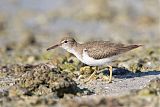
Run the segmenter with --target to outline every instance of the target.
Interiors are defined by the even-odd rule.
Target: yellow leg
[[[95,70],[91,75],[85,82],[88,82],[95,76],[96,72]]]
[[[107,82],[112,83],[112,66],[108,65],[110,75],[109,73],[109,81]],[[91,75],[85,82],[89,82],[95,75],[98,70],[99,70],[97,66],[96,69]]]
[[[109,81],[107,82],[111,83],[112,81],[112,66],[108,65],[110,74],[109,75]]]
[[[79,81],[83,76],[84,75],[80,75],[78,78]]]
[[[95,75],[96,73],[99,69],[97,66],[96,69],[91,75],[85,82],[89,82]]]

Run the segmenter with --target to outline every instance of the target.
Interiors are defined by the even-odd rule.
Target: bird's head
[[[70,49],[77,43],[73,37],[69,36],[65,37],[63,37],[60,41],[60,42],[48,48],[47,51],[52,50],[50,49],[54,49],[58,47],[61,47],[67,50],[68,49]]]

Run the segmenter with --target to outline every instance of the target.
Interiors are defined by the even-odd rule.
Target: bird
[[[107,65],[107,66],[109,69],[109,81],[107,82],[111,83],[112,81],[112,65],[111,67],[110,63],[115,60],[117,56],[131,50],[139,47],[143,45],[130,44],[132,45],[127,45],[119,43],[115,43],[108,41],[101,41],[103,40],[95,41],[91,41],[83,43],[80,43],[76,41],[73,37],[73,34],[69,33],[67,33],[67,36],[63,37],[60,41],[60,42],[48,48],[47,47],[47,51],[51,50],[52,49],[56,49],[54,48],[60,47],[64,49],[70,53],[72,53],[74,55],[83,63],[90,66],[96,66]],[[87,81],[91,81],[89,80],[95,75],[96,71],[94,71],[88,79]]]

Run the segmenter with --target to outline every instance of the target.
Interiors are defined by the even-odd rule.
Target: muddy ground
[[[156,107],[160,106],[160,33],[159,29],[160,21],[159,11],[158,9],[159,5],[158,0],[147,1],[137,0],[123,0],[119,1],[99,0],[83,0],[79,1],[71,0],[45,0],[47,1],[39,0],[7,0],[3,1],[0,1],[0,77],[0,106],[5,107],[48,107],[52,106],[61,107],[82,107],[86,106],[93,107],[124,107]],[[113,82],[109,84],[108,82],[108,69],[104,66],[99,67],[99,70],[92,80],[86,83],[84,82],[91,74],[95,69],[95,67],[89,67],[80,62],[75,56],[68,53],[61,49],[57,49],[49,52],[45,50],[51,45],[56,44],[61,37],[63,33],[68,31],[76,33],[75,37],[77,41],[82,42],[93,40],[109,40],[113,42],[119,42],[127,44],[142,44],[143,46],[122,55],[117,58],[111,65],[114,66],[113,73]]]

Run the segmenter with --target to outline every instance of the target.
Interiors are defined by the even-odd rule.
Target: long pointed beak
[[[61,45],[62,44],[57,44],[55,45],[48,48],[47,47],[47,51],[52,50],[50,49],[54,49]]]

